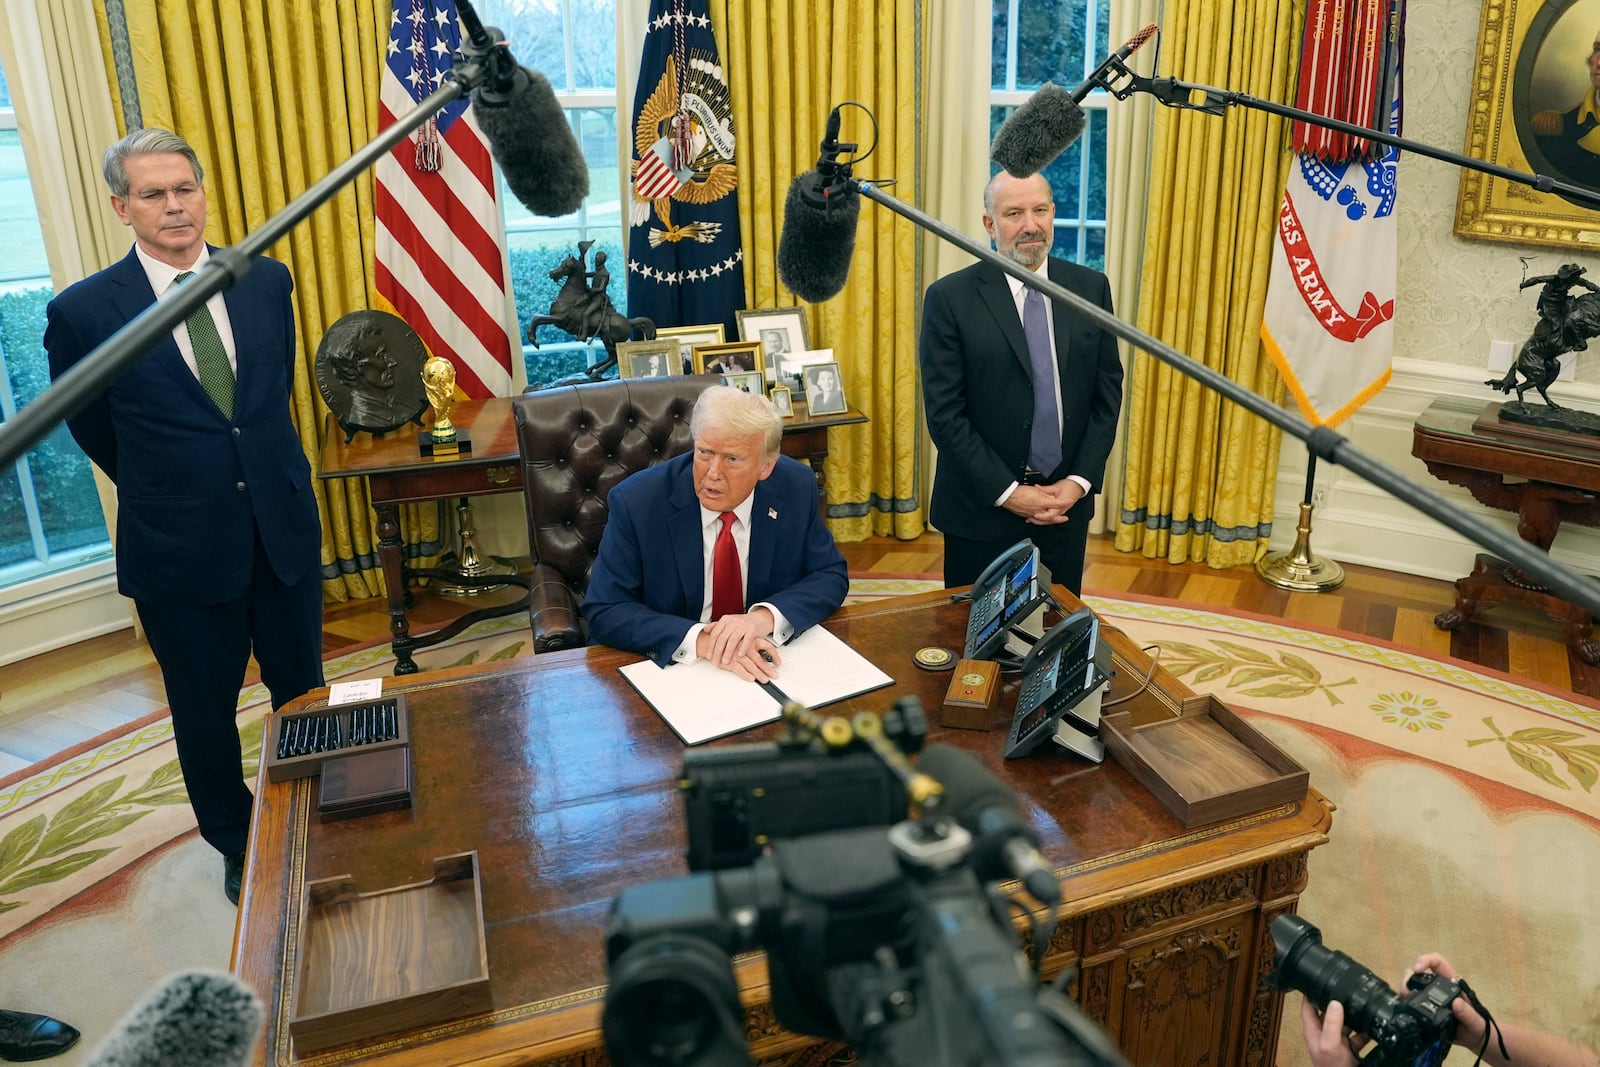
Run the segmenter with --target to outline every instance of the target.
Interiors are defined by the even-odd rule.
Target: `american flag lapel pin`
[[[768,514],[769,519],[776,520],[778,517],[778,513],[776,508],[769,507]]]

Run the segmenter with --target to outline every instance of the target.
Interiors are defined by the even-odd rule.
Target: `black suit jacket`
[[[1031,431],[1033,386],[1025,335],[1005,273],[981,261],[935,282],[926,292],[919,350],[927,424],[939,454],[930,514],[933,524],[945,532],[973,539],[1003,537],[1014,528],[1017,519],[993,503],[1011,482],[1020,481],[1026,469]],[[1114,335],[1074,315],[1064,304],[1053,304],[1055,346],[1062,392],[1062,462],[1049,481],[1077,474],[1098,491],[1119,418],[1123,372]],[[1051,258],[1049,279],[1110,311],[1110,284],[1102,273]]]
[[[118,487],[118,516],[116,537],[119,590],[135,600],[194,607],[220,603],[243,595],[252,575],[257,531],[276,576],[291,585],[320,566],[319,523],[307,460],[289,414],[296,346],[289,271],[274,259],[256,258],[247,276],[224,294],[238,362],[233,420],[226,419],[190,371],[170,334],[158,341],[134,366],[67,423],[74,439]],[[156,300],[134,250],[125,259],[61,292],[48,306],[44,339],[52,379],[58,378]]]

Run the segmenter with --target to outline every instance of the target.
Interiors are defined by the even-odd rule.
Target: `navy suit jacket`
[[[257,257],[247,276],[224,294],[237,352],[237,376],[233,420],[227,419],[201,387],[169,333],[67,424],[75,440],[118,487],[117,558],[120,592],[136,600],[184,606],[214,605],[243,595],[252,576],[257,532],[275,574],[290,585],[320,568],[320,532],[308,463],[289,414],[296,346],[289,271],[279,262]],[[123,260],[61,292],[48,306],[44,339],[52,379],[57,379],[156,300],[138,256],[131,250]]]
[[[1020,482],[1027,466],[1031,429],[1033,385],[1026,339],[1006,275],[998,268],[981,261],[935,282],[926,292],[919,350],[928,430],[939,452],[929,516],[938,529],[973,540],[1012,535],[1019,519],[993,503],[1011,482]],[[1061,386],[1062,416],[1062,461],[1049,480],[1080,475],[1098,492],[1120,412],[1122,369],[1115,337],[1057,303],[1054,307],[1054,339]],[[1111,311],[1109,281],[1100,273],[1053,257],[1047,266],[1050,280]]]
[[[692,451],[629,476],[609,492],[607,520],[582,607],[593,642],[645,654],[666,667],[691,626],[699,621],[705,597],[701,510],[692,485]],[[847,566],[819,513],[815,475],[807,466],[780,455],[772,473],[753,490],[746,605],[766,601],[781,610],[797,635],[838,609],[848,590]]]

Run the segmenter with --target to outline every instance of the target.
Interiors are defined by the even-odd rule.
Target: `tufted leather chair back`
[[[691,449],[690,414],[701,392],[722,380],[716,375],[608,380],[539,391],[514,398],[513,404],[534,573],[530,606],[537,653],[587,644],[587,634],[579,610],[608,514],[607,496],[612,487],[631,474]]]

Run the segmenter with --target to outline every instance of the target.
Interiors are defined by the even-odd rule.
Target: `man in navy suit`
[[[116,546],[119,590],[134,601],[164,679],[180,764],[202,837],[224,855],[224,892],[237,903],[253,800],[243,780],[235,714],[248,659],[253,651],[275,708],[322,684],[320,535],[309,465],[288,412],[297,353],[289,272],[274,260],[259,258],[242,281],[210,300],[67,423],[76,442],[118,487]],[[112,206],[136,239],[125,259],[61,292],[48,306],[44,342],[53,379],[61,376],[210,257],[203,235],[207,206],[202,169],[191,146],[169,131],[144,128],[108,148],[103,165]]]
[[[929,518],[945,535],[945,585],[972,585],[989,563],[1022,538],[1032,538],[1054,580],[1080,594],[1088,526],[1120,413],[1122,372],[1115,336],[1053,304],[994,266],[980,262],[934,282],[925,295],[919,350],[928,431],[939,452]],[[1055,211],[1050,186],[1041,174],[1021,180],[1002,170],[984,192],[984,224],[999,254],[1110,310],[1109,282],[1103,274],[1049,256]]]
[[[643,653],[662,666],[705,658],[747,680],[774,680],[782,663],[779,647],[840,607],[848,589],[847,567],[818,511],[816,478],[806,466],[779,454],[783,423],[767,399],[727,386],[714,386],[700,395],[690,419],[693,451],[631,475],[608,493],[609,514],[582,608],[595,643]],[[724,601],[719,571],[738,582]],[[730,550],[731,572],[718,568],[718,553]]]

